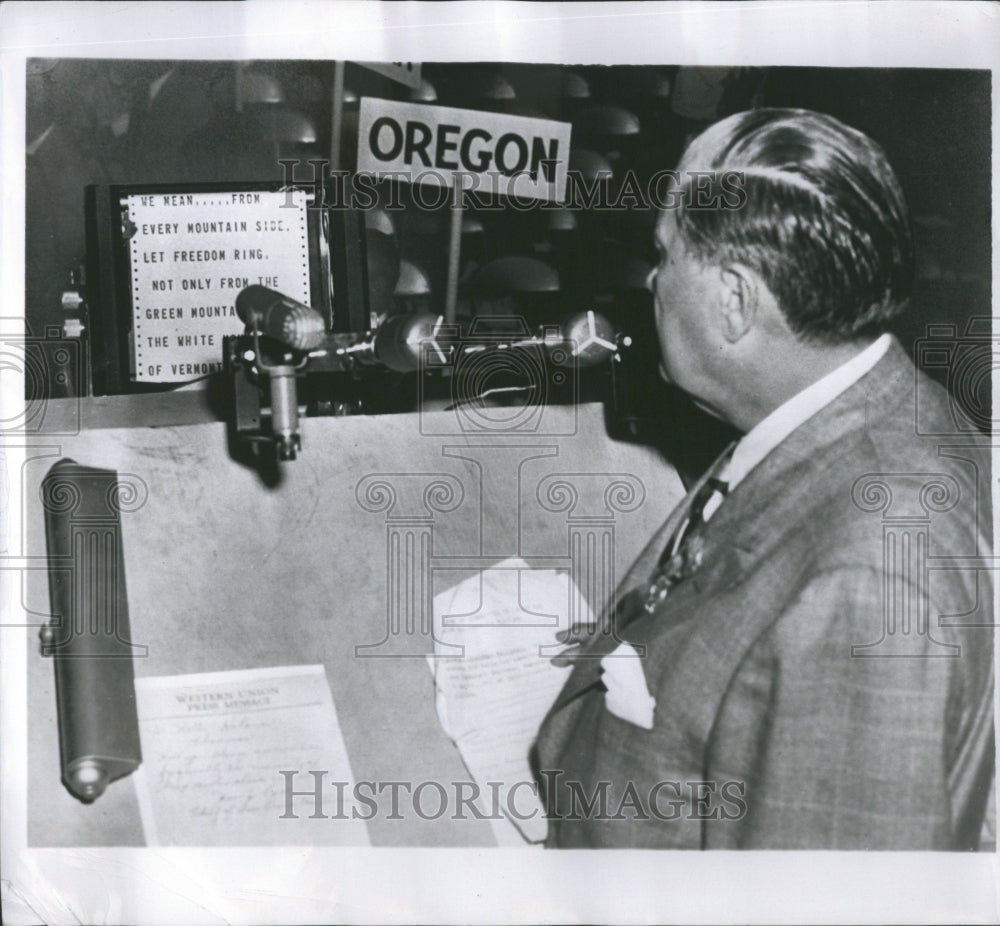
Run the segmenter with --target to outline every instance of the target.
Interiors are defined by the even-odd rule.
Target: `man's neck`
[[[799,343],[786,351],[777,350],[768,358],[764,358],[751,369],[742,369],[740,382],[734,390],[733,400],[722,416],[742,432],[747,432],[790,399],[852,359],[873,342],[875,338],[835,345],[815,345]],[[793,359],[782,362],[782,354]]]

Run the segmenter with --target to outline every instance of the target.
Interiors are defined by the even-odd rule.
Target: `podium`
[[[134,663],[137,677],[323,663],[356,780],[457,782],[471,779],[435,715],[433,681],[424,656],[432,650],[430,600],[474,572],[516,555],[532,567],[567,570],[594,611],[684,492],[674,471],[652,450],[607,439],[600,406],[545,407],[541,427],[525,433],[454,432],[427,417],[449,413],[304,419],[300,459],[282,466],[276,485],[229,455],[225,424],[212,421],[175,426],[94,428],[31,441],[22,475],[27,554],[40,558],[46,552],[40,482],[55,460],[67,456],[84,465],[108,468],[145,489],[144,501],[120,517],[132,641],[146,650]],[[89,806],[74,799],[61,784],[52,664],[41,656],[28,626],[28,845],[33,846],[144,846],[134,785],[125,777]],[[490,846],[495,841],[487,820],[391,818],[381,812],[367,823],[372,846]],[[50,611],[45,570],[24,570],[22,596],[29,619],[44,622]]]

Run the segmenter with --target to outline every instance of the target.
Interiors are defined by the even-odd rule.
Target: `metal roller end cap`
[[[68,771],[67,777],[70,789],[83,801],[90,802],[101,796],[104,792],[108,783],[108,775],[102,764],[95,760],[87,758],[79,760]]]

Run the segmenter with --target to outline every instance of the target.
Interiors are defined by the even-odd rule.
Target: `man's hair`
[[[688,145],[679,165],[683,185],[692,185],[691,170],[734,171],[742,176],[746,199],[739,208],[695,209],[689,194],[676,214],[680,236],[690,254],[704,264],[742,263],[756,271],[768,285],[793,332],[814,342],[837,343],[879,334],[906,309],[913,279],[913,250],[908,211],[899,184],[881,148],[867,136],[824,114],[794,109],[761,109],[735,114],[711,126]]]

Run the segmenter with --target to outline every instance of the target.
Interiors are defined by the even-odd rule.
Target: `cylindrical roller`
[[[119,485],[117,472],[82,466],[66,458],[53,465],[43,481],[42,494],[45,516],[52,623],[41,630],[42,653],[54,659],[63,784],[75,795],[86,803],[102,795],[108,783],[133,771],[141,761],[132,658],[133,652],[145,650],[131,644],[119,507],[131,487]]]

